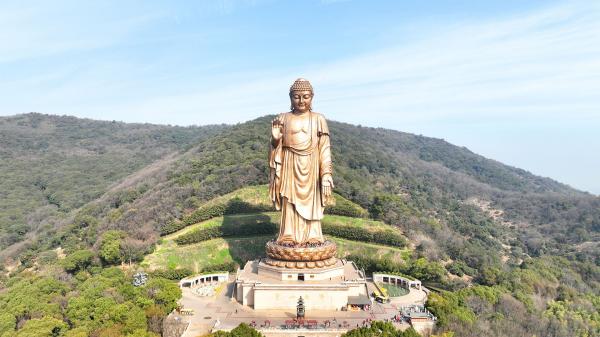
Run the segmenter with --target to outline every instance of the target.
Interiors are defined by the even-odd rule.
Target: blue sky
[[[33,111],[98,119],[183,125],[239,122],[286,110],[288,106],[287,89],[296,77],[307,77],[316,89],[314,107],[329,119],[371,126],[380,126],[444,139],[483,155],[600,195],[600,1],[232,1],[56,1],[0,2],[0,116]]]

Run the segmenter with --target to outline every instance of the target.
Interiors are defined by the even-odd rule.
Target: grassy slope
[[[264,185],[259,185],[247,186],[221,196],[212,199],[202,205],[201,208],[209,208],[216,205],[225,204],[235,198],[239,199],[246,203],[256,206],[262,206],[266,208],[271,208],[274,210],[269,194],[268,185],[262,184]],[[331,210],[333,205],[346,205],[354,209],[364,217],[368,216],[368,211],[363,208],[359,205],[334,192],[334,201],[332,205],[326,208],[326,212]]]
[[[183,246],[178,246],[173,240],[164,240],[158,245],[153,253],[146,256],[141,265],[153,270],[156,269],[167,269],[188,268],[198,273],[204,267],[225,262],[234,261],[241,265],[244,261],[253,259],[262,256],[264,252],[265,243],[273,237],[271,236],[255,236],[257,237],[233,238],[219,238],[195,244]]]
[[[225,221],[241,226],[245,223],[253,222],[259,217],[268,217],[270,222],[279,223],[280,219],[280,212],[263,212],[255,214],[240,214],[220,216],[194,224],[169,235],[163,237],[152,254],[147,255],[142,264],[152,269],[158,269],[189,268],[195,271],[199,271],[206,266],[230,261],[234,261],[242,265],[249,260],[264,256],[264,247],[267,241],[271,239],[273,235],[263,236],[224,238],[220,238],[190,245],[178,246],[173,240],[178,237],[194,230],[219,226]],[[371,256],[388,257],[397,261],[408,258],[410,254],[409,250],[330,237],[338,246],[338,256],[342,257],[352,254],[362,254]],[[235,197],[253,205],[270,205],[266,185],[246,187],[211,200],[201,207],[206,207],[225,203]],[[378,230],[387,229],[399,232],[399,229],[378,221],[361,218],[352,218],[343,216],[326,214],[323,220],[323,224],[333,224],[354,227],[365,227]],[[336,199],[343,202],[350,202],[337,194]],[[356,208],[360,206],[353,204]]]
[[[195,224],[188,226],[181,230],[163,237],[163,240],[172,240],[177,237],[197,229],[208,228],[222,225],[225,218],[229,221],[233,221],[242,223],[245,221],[254,221],[257,215],[268,216],[271,222],[275,223],[279,223],[280,219],[280,212],[263,212],[256,214],[243,214],[229,215],[217,217]],[[395,231],[401,231],[397,228],[386,224],[380,221],[358,218],[352,218],[344,216],[326,214],[322,222],[325,224],[333,224],[354,227],[366,227],[374,229],[389,229]]]
[[[179,246],[171,240],[165,240],[157,246],[155,251],[151,254],[147,255],[141,265],[150,269],[167,269],[188,268],[198,273],[204,267],[225,262],[234,261],[242,265],[247,261],[265,256],[265,243],[273,238],[272,235],[262,236],[223,238],[218,238],[191,245]],[[390,258],[397,263],[410,257],[411,251],[406,249],[353,241],[330,237],[328,237],[338,245],[338,258],[356,254]]]
[[[248,203],[254,205],[263,205],[267,207],[271,207],[272,203],[269,198],[268,189],[267,185],[256,185],[254,186],[248,186],[226,194],[210,200],[202,205],[204,207],[209,207],[213,205],[224,203],[230,200],[235,198],[239,198]]]

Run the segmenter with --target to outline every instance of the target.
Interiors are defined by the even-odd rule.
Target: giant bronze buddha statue
[[[280,114],[272,121],[269,160],[270,171],[269,192],[276,209],[281,211],[280,231],[277,239],[267,244],[268,264],[297,268],[309,268],[320,267],[335,263],[335,244],[323,238],[321,224],[324,212],[324,208],[332,197],[333,182],[332,175],[332,161],[330,148],[329,130],[324,116],[311,110],[314,92],[310,82],[304,79],[297,79],[290,88],[291,111]]]

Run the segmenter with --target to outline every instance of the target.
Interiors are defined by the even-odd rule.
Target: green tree
[[[342,337],[362,337],[366,336],[371,337],[404,337],[405,335],[400,331],[395,328],[391,322],[373,321],[370,327],[363,327],[354,329],[342,334]],[[413,337],[411,334],[406,337]],[[417,334],[418,337],[421,336]]]
[[[164,307],[167,312],[170,312],[177,307],[177,302],[182,295],[181,290],[177,284],[171,281],[165,279],[159,278],[152,278],[145,287],[149,298],[153,299],[155,303]]]
[[[62,333],[66,331],[68,327],[66,323],[58,319],[51,317],[46,316],[40,319],[33,319],[29,320],[24,324],[22,328],[17,331],[15,337],[53,337],[61,335]]]
[[[413,328],[411,327],[399,333],[398,336],[399,337],[421,337],[421,335]]]
[[[478,278],[479,283],[486,285],[492,286],[500,283],[501,278],[502,276],[502,272],[499,268],[489,267],[485,267]]]
[[[263,337],[265,336],[245,323],[241,323],[241,324],[229,332],[217,331],[209,335],[211,337]]]
[[[436,262],[429,262],[424,258],[420,258],[415,260],[410,264],[409,268],[406,272],[412,276],[418,279],[426,281],[440,282],[444,279],[446,275],[446,271],[442,265]]]
[[[432,335],[429,337],[454,337],[454,333],[450,331],[446,331],[448,332],[444,332],[440,334]]]
[[[264,337],[264,335],[259,332],[251,327],[244,323],[241,323],[238,327],[234,328],[229,334],[230,337]]]
[[[100,258],[107,264],[117,264],[122,261],[121,250],[121,244],[126,234],[122,231],[116,230],[109,230],[103,234],[101,239],[99,253]]]
[[[32,317],[42,317],[47,316],[56,317],[60,317],[61,313],[60,305],[55,301],[65,295],[67,288],[65,284],[52,278],[44,277],[25,277],[21,278],[13,278],[11,281],[7,290],[0,294],[0,313],[10,314],[14,317],[10,321],[8,316],[3,316],[3,325],[7,325],[7,322],[14,320],[18,325],[22,325],[26,320]]]
[[[92,262],[94,255],[94,253],[89,250],[78,250],[68,255],[61,263],[65,270],[72,273],[82,270],[89,266]]]
[[[131,333],[126,335],[126,337],[159,337],[161,336],[155,333],[149,332],[143,329],[138,329]]]
[[[0,313],[0,335],[1,337],[2,333],[10,331],[14,331],[14,330],[16,326],[16,320],[14,315],[7,312],[4,312]]]
[[[64,337],[88,337],[90,334],[88,330],[82,327],[78,327],[70,330],[65,333]]]

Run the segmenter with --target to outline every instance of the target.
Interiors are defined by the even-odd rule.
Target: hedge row
[[[232,261],[228,261],[230,262],[225,262],[218,264],[209,265],[202,269],[202,273],[206,273],[223,272],[225,271],[230,272],[236,272],[239,266],[236,262]]]
[[[159,270],[155,270],[151,272],[150,273],[151,276],[155,277],[159,277],[171,280],[180,280],[193,274],[193,270],[186,268],[178,268],[180,269]]]
[[[263,234],[273,234],[277,231],[278,226],[270,221],[270,218],[266,217],[269,221],[261,221],[259,220],[253,223],[249,222],[241,226],[237,223],[229,223],[225,222],[221,226],[199,229],[191,231],[178,237],[174,240],[178,245],[182,245],[196,243],[220,237],[237,236],[262,235]]]
[[[175,269],[161,269],[150,272],[150,276],[154,277],[158,277],[177,281],[182,279],[193,275],[194,273],[191,269],[187,268],[179,268]],[[228,272],[235,272],[239,266],[236,262],[232,261],[222,263],[210,265],[205,267],[201,270],[201,273]]]
[[[274,210],[272,207],[264,205],[255,205],[244,201],[240,198],[235,197],[226,202],[213,204],[200,207],[189,215],[185,216],[180,220],[175,220],[163,225],[160,229],[161,236],[167,235],[178,231],[190,225],[211,219],[212,218],[229,214],[257,213]]]
[[[191,231],[178,237],[174,240],[177,244],[182,245],[200,242],[224,236],[223,232],[221,231],[221,227],[211,227],[209,228],[199,229]]]
[[[322,224],[322,232],[325,234],[354,241],[358,241],[382,244],[391,246],[404,247],[408,244],[406,240],[401,234],[391,230],[369,230],[365,228],[335,224]]]
[[[194,230],[175,238],[175,242],[180,245],[196,243],[220,237],[234,236],[243,236],[269,234],[275,234],[278,230],[278,224],[273,223],[269,217],[264,215],[248,217],[238,217],[230,219],[225,219],[223,224],[219,226]],[[324,234],[355,241],[367,242],[399,247],[405,247],[407,243],[406,239],[401,234],[391,230],[369,230],[365,228],[335,224],[322,224],[322,230]]]
[[[344,198],[335,194],[335,205],[329,206],[325,208],[325,213],[328,214],[338,215],[357,218],[365,218],[368,216],[368,212],[367,212],[359,206]]]
[[[238,197],[236,197],[225,202],[218,203],[202,206],[190,214],[184,217],[180,220],[173,220],[161,226],[160,233],[162,236],[174,233],[190,225],[205,221],[215,217],[231,214],[258,213],[272,211],[275,209],[271,206],[261,204],[257,205],[249,203]],[[337,195],[335,197],[335,205],[326,207],[324,212],[327,214],[339,215],[357,218],[365,218],[369,215],[364,209],[344,198]]]
[[[177,219],[168,222],[160,227],[160,235],[162,236],[170,234],[178,231],[186,227],[187,225]]]
[[[191,269],[187,268],[178,268],[176,269],[161,269],[150,272],[150,276],[154,277],[158,277],[167,279],[177,281],[182,279],[193,275],[194,273]],[[205,267],[201,270],[201,273],[228,272],[235,272],[239,266],[236,262],[232,261],[222,263],[210,265]]]

